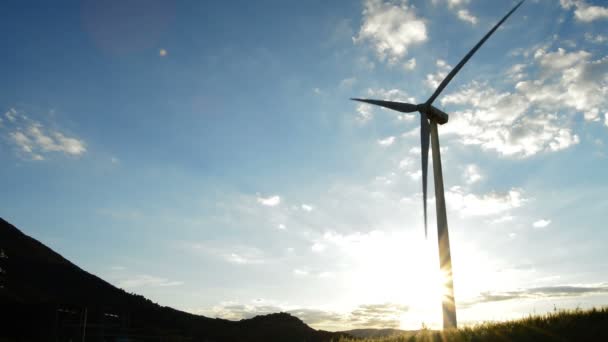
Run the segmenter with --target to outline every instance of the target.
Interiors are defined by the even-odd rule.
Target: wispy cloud
[[[339,86],[342,89],[350,89],[356,84],[357,80],[355,77],[349,77],[351,78],[346,78],[341,80]]]
[[[401,316],[410,309],[405,305],[394,303],[368,304],[358,305],[350,311],[342,312],[318,309],[292,307],[278,303],[262,301],[262,304],[243,304],[231,302],[222,303],[209,309],[188,310],[192,312],[232,320],[239,320],[272,313],[281,312],[285,312],[297,317],[306,323],[316,328],[333,330],[338,329],[361,328],[399,328],[401,321]]]
[[[380,304],[361,305],[350,313],[348,319],[351,326],[370,328],[396,328],[400,326],[401,321],[401,317],[409,308],[405,305],[390,303],[384,303]]]
[[[231,263],[243,265],[252,264],[259,264],[264,263],[264,260],[259,257],[260,253],[254,252],[256,253],[246,253],[248,254],[241,253],[231,252],[233,253],[224,254],[225,260]]]
[[[458,10],[457,14],[459,19],[466,22],[476,25],[478,21],[477,17],[476,17],[470,13],[467,9],[460,9],[462,10]]]
[[[129,289],[133,288],[154,287],[164,287],[184,285],[182,281],[172,281],[165,278],[143,274],[129,277],[118,282],[118,286],[122,288]]]
[[[378,140],[378,144],[384,147],[387,147],[392,145],[395,141],[395,137],[394,136],[390,136],[383,139]]]
[[[2,127],[9,140],[17,147],[20,155],[32,160],[44,160],[47,155],[52,152],[56,152],[71,156],[82,156],[87,150],[84,141],[77,138],[68,136],[59,130],[50,128],[37,121],[31,119],[27,116],[12,107],[3,115],[7,120],[7,125]]]
[[[600,34],[597,34],[595,35],[591,33],[587,32],[584,36],[586,41],[588,41],[595,44],[602,44],[608,42],[608,36]]]
[[[223,260],[225,262],[237,265],[253,265],[266,264],[268,259],[264,251],[256,247],[242,245],[230,244],[226,243],[222,244],[205,242],[177,242],[177,245],[181,250],[185,250],[191,253],[201,255],[207,257],[211,257]]]
[[[477,297],[469,301],[465,301],[459,306],[466,307],[478,304],[503,301],[517,299],[533,299],[548,298],[571,297],[575,297],[596,294],[604,294],[608,293],[608,284],[589,284],[587,285],[562,285],[554,286],[536,287],[512,291],[496,292],[483,292]]]
[[[299,277],[308,276],[309,274],[309,272],[301,269],[294,269],[293,272],[294,275]]]

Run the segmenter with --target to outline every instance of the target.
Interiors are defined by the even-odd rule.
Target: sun
[[[349,270],[342,280],[348,285],[348,293],[344,294],[344,301],[354,306],[362,304],[395,303],[407,308],[399,318],[402,329],[419,329],[423,323],[430,328],[440,329],[442,325],[442,301],[449,293],[447,284],[449,279],[446,273],[440,270],[437,240],[432,235],[426,240],[421,230],[400,231],[386,229],[365,234],[361,234],[340,240],[339,246],[349,259]],[[480,247],[471,242],[460,242],[453,250],[455,299],[457,304],[465,302],[488,288],[494,288],[506,280],[500,276],[488,277],[488,274],[497,274],[492,271],[500,267]]]
[[[442,298],[447,292],[444,285],[446,282],[440,270],[436,243],[417,232],[382,232],[378,232],[362,235],[354,239],[344,241],[341,247],[348,254],[352,268],[348,275],[347,281],[350,289],[350,302],[359,304],[364,303],[393,303],[402,305],[407,308],[401,317],[401,328],[412,329],[418,329],[423,322],[431,328],[441,323],[441,304]]]

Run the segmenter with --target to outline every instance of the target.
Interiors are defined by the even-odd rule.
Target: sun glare
[[[447,285],[449,277],[439,269],[439,261],[436,237],[431,236],[427,239],[416,231],[404,232],[387,230],[342,237],[333,237],[335,243],[349,258],[348,264],[352,266],[345,280],[349,285],[345,300],[351,303],[394,303],[408,307],[398,318],[403,329],[419,329],[423,323],[430,328],[442,328],[442,299],[448,295]],[[463,242],[453,251],[454,283],[456,304],[464,304],[484,291],[514,285],[518,274],[496,271],[505,267],[470,242]]]

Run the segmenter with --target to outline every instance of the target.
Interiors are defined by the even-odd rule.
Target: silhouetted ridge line
[[[308,326],[298,318],[285,313],[272,314],[236,321],[204,317],[161,306],[140,295],[129,293],[112,285],[100,278],[83,270],[35,239],[25,234],[4,219],[0,218],[0,302],[3,312],[11,314],[2,323],[4,328],[0,329],[0,341],[58,341],[81,340],[85,320],[87,341],[104,340],[114,341],[127,338],[136,341],[225,341],[229,342],[248,341],[328,341],[346,335],[316,330]]]

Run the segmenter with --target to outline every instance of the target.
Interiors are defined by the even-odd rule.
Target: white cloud
[[[451,66],[447,64],[444,60],[438,59],[436,62],[437,69],[438,69],[436,73],[432,74],[427,74],[426,79],[424,82],[426,86],[433,90],[437,88],[441,82],[447,75],[452,68]]]
[[[448,7],[452,8],[466,4],[467,4],[471,1],[469,0],[447,0],[448,6]]]
[[[321,89],[317,87],[315,87],[314,89],[313,87],[313,92],[317,95],[321,95],[322,93]]]
[[[450,124],[443,128],[443,133],[458,135],[463,144],[478,145],[487,150],[495,150],[506,156],[528,157],[543,151],[558,151],[579,143],[579,137],[571,131],[569,119],[556,114],[546,114],[551,108],[542,108],[530,98],[535,96],[531,93],[522,93],[521,85],[525,82],[519,82],[517,92],[499,92],[486,84],[472,82],[455,93],[449,94],[440,100],[443,105],[451,104],[473,107],[462,111],[455,111],[451,118]]]
[[[577,20],[583,22],[591,22],[597,20],[604,19],[608,19],[608,7],[593,5],[588,4],[585,0],[560,0],[561,6],[565,9],[575,8],[574,15]]]
[[[12,108],[4,114],[8,121],[7,132],[8,137],[18,148],[20,152],[33,160],[43,160],[45,154],[52,152],[57,152],[72,156],[80,156],[86,152],[86,147],[84,141],[71,137],[66,136],[65,134],[57,130],[48,128],[41,123],[30,119],[13,108]]]
[[[572,66],[578,62],[582,60],[588,60],[591,54],[583,50],[578,51],[574,52],[568,53],[562,48],[558,48],[556,52],[547,52],[543,49],[539,49],[535,51],[534,57],[538,62],[541,67],[548,69],[547,71],[564,69]]]
[[[422,173],[421,169],[419,169],[415,171],[408,171],[407,174],[411,179],[415,181],[419,181],[422,177]]]
[[[415,99],[407,94],[407,93],[401,90],[397,89],[383,89],[385,88],[374,89],[368,88],[367,92],[369,96],[374,98],[384,100],[406,102],[411,103],[415,103]],[[394,111],[391,112],[395,113]]]
[[[258,203],[263,204],[261,205],[273,207],[279,205],[281,201],[281,200],[280,196],[276,195],[271,196],[266,198],[262,197],[258,197],[257,199]]]
[[[379,59],[383,61],[388,59],[389,63],[394,63],[406,56],[410,46],[421,43],[427,40],[427,30],[425,21],[421,18],[417,17],[412,6],[409,6],[407,0],[385,2],[381,0],[366,0],[364,4],[363,17],[363,22],[357,37],[353,38],[353,42],[369,41],[373,46]]]
[[[279,224],[278,223],[277,228],[281,230],[286,230],[286,225],[284,224]]]
[[[512,92],[506,91],[500,92],[484,83],[472,82],[455,93],[448,94],[441,99],[442,105],[453,104],[470,108],[454,114],[443,132],[451,132],[460,136],[463,143],[478,145],[485,149],[495,150],[504,155],[523,157],[528,157],[544,151],[558,151],[579,143],[580,139],[572,130],[573,120],[567,115],[578,112],[582,113],[586,121],[600,121],[600,113],[608,110],[608,56],[598,60],[593,60],[590,53],[583,50],[570,52],[563,49],[548,51],[544,48],[536,48],[530,66],[537,66],[539,70],[536,79],[531,79],[522,71],[526,64],[516,65],[509,70],[513,80],[520,80],[515,86]]]
[[[299,277],[308,276],[309,274],[309,272],[304,270],[298,269],[294,269],[293,272],[294,275]]]
[[[474,164],[470,164],[465,167],[464,174],[465,180],[467,184],[472,184],[478,182],[481,178],[481,174],[478,166]]]
[[[403,64],[403,68],[407,71],[411,71],[415,69],[416,65],[416,58],[411,58]]]
[[[561,48],[554,52],[547,52],[543,49],[538,49],[534,56],[534,60],[541,68],[540,79],[523,81],[516,85],[517,91],[526,97],[531,102],[543,108],[552,109],[559,109],[564,107],[584,113],[587,120],[592,121],[597,120],[597,114],[600,110],[608,108],[608,56],[598,60],[591,60],[591,54],[583,50],[572,52],[567,52]]]
[[[478,21],[477,17],[476,17],[470,13],[467,9],[460,9],[462,10],[458,10],[457,14],[459,19],[463,21],[468,22],[474,25],[476,25]]]
[[[372,119],[373,115],[372,106],[368,104],[364,103],[359,103],[356,108],[357,114],[357,120],[362,123],[364,123]]]
[[[375,99],[404,102],[409,103],[416,103],[415,98],[408,96],[408,94],[398,89],[383,89],[385,88],[373,89],[369,88],[367,91],[367,97]],[[374,110],[375,106],[363,103],[359,103],[357,106],[357,120],[362,123],[364,123],[372,119],[374,115]],[[382,110],[396,116],[400,120],[408,120],[414,115],[405,114],[394,111],[388,109],[382,108]]]
[[[378,140],[378,144],[385,147],[391,146],[395,141],[395,137],[393,136],[389,136],[389,137],[382,139]]]
[[[605,120],[604,122],[607,127],[608,127],[608,112],[606,113],[605,114]]]
[[[311,250],[316,253],[320,253],[324,251],[326,248],[326,247],[323,243],[317,242],[316,242],[311,246]]]
[[[518,81],[526,77],[527,77],[527,75],[524,71],[527,66],[526,64],[514,64],[506,73],[506,74],[510,79],[514,81]]]
[[[475,16],[470,13],[468,9],[461,8],[466,4],[470,3],[470,0],[447,0],[448,8],[456,14],[460,20],[473,24],[473,25],[477,24],[478,20]],[[436,5],[439,3],[439,0],[432,0],[433,4]]]
[[[533,224],[533,227],[538,228],[542,228],[547,227],[550,223],[551,225],[551,220],[541,219],[537,221],[536,220]]]
[[[413,147],[408,150],[409,154],[421,156],[421,147]],[[440,147],[440,152],[442,155],[446,153],[449,149],[449,147],[447,146],[442,146],[444,147]],[[419,134],[419,130],[417,127],[415,130],[417,135]],[[428,160],[431,162],[432,162],[432,160]]]
[[[313,206],[312,206],[308,204],[302,204],[301,206],[302,210],[309,212],[311,212],[313,210]]]
[[[525,201],[521,189],[512,189],[507,192],[501,193],[496,192],[480,195],[469,193],[465,193],[462,188],[456,186],[451,188],[445,193],[446,201],[449,207],[463,216],[486,216],[502,214],[511,210],[522,206]]]

